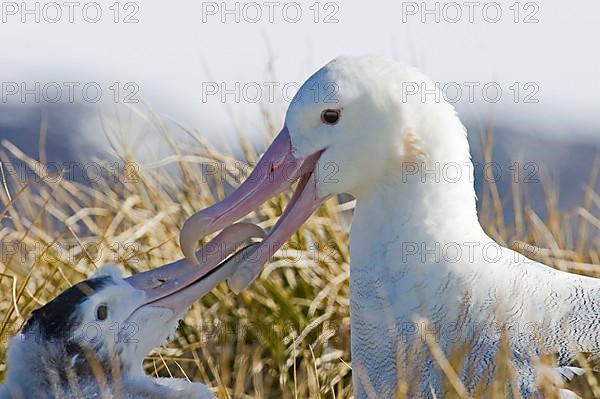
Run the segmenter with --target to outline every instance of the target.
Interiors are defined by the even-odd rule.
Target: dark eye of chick
[[[96,316],[97,320],[102,321],[106,320],[108,316],[108,310],[107,305],[103,304],[102,304],[100,305],[99,305],[96,311]]]
[[[323,123],[332,125],[336,124],[339,120],[340,116],[340,110],[334,109],[327,109],[321,112],[321,119]]]

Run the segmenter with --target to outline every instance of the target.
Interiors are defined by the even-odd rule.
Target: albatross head
[[[416,70],[377,57],[345,57],[335,59],[311,76],[302,86],[288,108],[284,126],[246,181],[226,199],[195,214],[186,221],[180,236],[181,247],[186,257],[192,259],[198,238],[225,227],[256,208],[267,199],[289,188],[297,180],[298,186],[283,215],[269,235],[248,259],[228,285],[237,292],[255,278],[261,267],[329,195],[348,192],[359,198],[391,175],[400,180],[400,173],[390,174],[390,170],[399,171],[404,162],[420,163],[430,155],[443,162],[458,153],[469,160],[464,130],[450,105],[442,99],[424,102],[421,91],[435,91],[435,86]],[[452,134],[438,134],[441,126],[455,126],[463,137],[459,140]],[[464,147],[457,152],[456,145]]]
[[[194,302],[232,274],[240,257],[235,256],[223,261],[237,246],[247,239],[264,237],[263,231],[255,225],[240,223],[227,228],[197,254],[202,268],[183,259],[124,279],[118,268],[111,265],[104,266],[91,278],[70,287],[44,306],[34,311],[20,334],[10,341],[8,357],[8,373],[5,387],[0,386],[0,398],[4,389],[14,397],[99,397],[109,393],[119,396],[116,392],[121,392],[126,397],[208,397],[206,387],[174,380],[154,380],[144,374],[141,362],[153,349],[163,344],[173,333],[183,315]],[[168,386],[176,386],[173,392]],[[244,250],[238,252],[243,256]]]
[[[382,79],[382,74],[390,75],[395,64],[389,64],[380,59],[364,58],[343,58],[334,60],[311,76],[301,88],[289,106],[285,120],[285,127],[290,138],[292,154],[299,159],[308,159],[312,156],[318,156],[315,169],[318,173],[315,181],[317,198],[324,198],[331,194],[346,193],[354,194],[366,188],[380,177],[390,155],[395,137],[392,134],[399,125],[399,115],[394,110],[396,104],[393,98],[393,91],[389,90],[390,79]]]

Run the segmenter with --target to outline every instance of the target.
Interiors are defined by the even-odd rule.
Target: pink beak
[[[257,208],[265,201],[289,188],[295,181],[300,180],[291,200],[283,214],[267,237],[251,253],[246,255],[243,264],[229,281],[229,287],[237,293],[255,279],[262,267],[327,198],[317,199],[315,168],[320,152],[314,154],[304,159],[296,158],[292,153],[291,138],[285,126],[264,154],[253,171],[237,190],[221,201],[191,216],[185,223],[180,234],[180,244],[185,257],[191,261],[196,261],[194,252],[200,238],[230,225]]]
[[[197,300],[208,293],[221,282],[231,277],[240,264],[245,258],[245,254],[252,250],[257,244],[252,244],[239,251],[235,255],[224,261],[237,247],[250,238],[263,238],[267,235],[260,227],[249,223],[239,223],[229,226],[195,254],[196,263],[192,263],[184,259],[147,271],[138,273],[124,280],[136,289],[143,290],[146,296],[142,306],[155,306],[171,308],[178,315],[182,314]],[[199,260],[201,267],[197,266]]]

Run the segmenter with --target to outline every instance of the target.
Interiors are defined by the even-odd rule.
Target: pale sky
[[[423,14],[422,3],[377,0],[270,2],[225,2],[231,13],[224,13],[222,2],[176,1],[118,1],[97,1],[83,11],[85,3],[74,2],[71,9],[59,0],[53,8],[38,2],[27,1],[28,14],[20,2],[3,2],[0,17],[1,76],[4,87],[3,102],[19,102],[19,93],[9,95],[5,92],[23,82],[55,83],[64,87],[64,82],[97,83],[103,90],[103,100],[110,99],[117,87],[121,96],[126,95],[133,86],[124,87],[127,82],[133,82],[138,95],[156,110],[185,124],[221,133],[233,130],[227,109],[252,132],[261,129],[258,105],[247,98],[255,96],[257,87],[262,90],[260,98],[281,122],[286,107],[284,87],[291,90],[326,62],[338,55],[361,54],[384,55],[421,68],[435,81],[449,88],[449,95],[456,96],[455,87],[464,89],[457,107],[462,118],[486,120],[492,113],[495,122],[538,134],[561,135],[568,138],[600,140],[600,58],[597,41],[600,36],[600,2],[592,0],[557,1],[440,2],[426,1],[429,13]],[[501,100],[493,105],[482,93],[482,87],[491,83],[502,90]],[[237,81],[242,99],[236,101],[233,95],[209,94],[207,88],[228,88],[235,91]],[[468,84],[476,84],[472,103],[468,98]],[[279,84],[270,100],[269,89],[274,81]],[[98,8],[102,13],[99,22],[91,23]],[[127,17],[136,23],[123,23]]]

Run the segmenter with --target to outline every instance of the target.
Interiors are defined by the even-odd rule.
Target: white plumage
[[[350,58],[334,61],[306,82],[305,87],[324,87],[329,82],[335,82],[344,116],[363,123],[342,125],[343,119],[327,137],[327,148],[318,162],[335,162],[341,168],[337,183],[317,185],[317,193],[351,192],[357,200],[351,231],[350,301],[351,305],[352,360],[361,378],[355,375],[355,391],[358,398],[366,397],[369,383],[378,397],[392,397],[397,375],[397,350],[434,331],[441,347],[447,354],[473,339],[474,345],[467,357],[464,384],[472,389],[492,366],[492,361],[499,347],[502,328],[508,330],[522,394],[528,397],[536,392],[534,359],[541,354],[557,354],[560,367],[574,361],[576,352],[598,353],[600,349],[600,281],[560,271],[535,262],[496,243],[485,234],[477,219],[472,166],[465,129],[451,106],[443,100],[435,101],[433,96],[406,95],[405,89],[409,84],[434,93],[436,86],[416,70],[373,58]],[[293,146],[300,152],[311,151],[315,141],[312,128],[303,126],[309,112],[320,104],[302,100],[291,105],[286,120]],[[431,386],[438,397],[443,397],[441,372],[425,349],[420,393],[427,397]],[[414,321],[427,317],[431,326]]]
[[[357,198],[351,231],[350,300],[353,378],[356,398],[391,398],[397,383],[398,363],[406,363],[411,343],[433,335],[446,356],[469,343],[460,377],[469,392],[479,383],[485,383],[494,371],[494,357],[498,353],[503,332],[508,336],[518,378],[517,388],[525,398],[540,395],[536,383],[536,360],[543,355],[556,355],[559,368],[552,371],[556,376],[572,377],[581,370],[570,366],[579,352],[584,352],[592,359],[600,354],[600,280],[562,272],[529,259],[494,242],[482,229],[477,218],[472,164],[464,126],[432,82],[416,70],[378,57],[336,58],[308,79],[290,105],[283,130],[257,166],[267,178],[244,183],[230,198],[191,217],[183,228],[181,240],[184,253],[193,250],[190,238],[209,233],[242,216],[267,197],[288,187],[297,177],[302,180],[282,219],[265,240],[267,253],[246,264],[229,283],[235,290],[250,282],[261,266],[308,216],[313,208],[332,194],[349,193]],[[408,370],[420,388],[411,395],[427,398],[444,397],[443,374],[425,342],[414,364],[422,366]],[[288,168],[287,184],[278,179],[278,170]],[[562,389],[563,398],[574,394]]]
[[[129,320],[120,316],[137,307],[143,294],[127,284],[114,265],[100,269],[94,277],[71,288],[34,314],[23,331],[10,341],[7,360],[8,372],[5,385],[0,386],[0,399],[50,399],[61,398],[70,399],[116,397],[127,399],[161,399],[174,398],[205,399],[214,398],[212,392],[203,384],[171,379],[155,379],[146,375],[142,368],[142,361],[151,349],[161,344],[174,332],[180,316],[165,308],[148,308]],[[110,304],[111,318],[106,324],[94,319],[94,308],[101,303]]]
[[[118,268],[110,265],[103,267],[91,278],[69,288],[44,306],[34,311],[22,331],[10,341],[7,360],[8,369],[5,384],[0,386],[0,399],[56,399],[107,398],[140,399],[214,399],[213,393],[204,384],[171,378],[152,378],[145,374],[142,365],[144,358],[153,350],[172,336],[180,320],[194,302],[232,274],[240,257],[232,257],[222,262],[240,243],[251,237],[264,237],[263,231],[256,226],[242,223],[230,227],[213,240],[209,250],[197,252],[203,266],[199,267],[185,260],[178,261],[123,279]],[[225,248],[221,245],[224,238],[235,241],[233,246]]]

